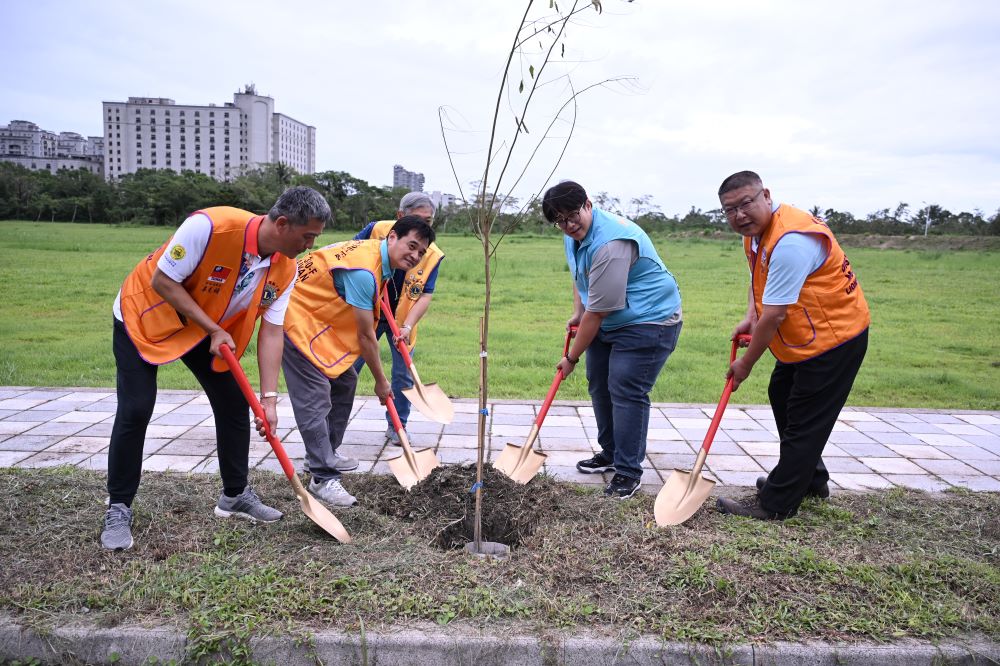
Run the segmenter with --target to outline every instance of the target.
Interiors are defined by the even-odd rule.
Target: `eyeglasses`
[[[758,192],[748,199],[735,206],[724,207],[723,212],[727,218],[734,218],[737,214],[737,212],[741,212],[746,215],[757,198],[765,190],[762,187]]]
[[[555,218],[552,223],[554,227],[561,229],[565,229],[568,225],[579,221],[583,206],[581,208],[568,215],[560,215]]]

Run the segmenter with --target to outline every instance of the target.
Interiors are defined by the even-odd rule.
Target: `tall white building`
[[[234,94],[234,101],[221,106],[210,104],[206,106],[178,105],[170,98],[129,97],[127,102],[103,102],[105,176],[114,179],[142,168],[196,171],[220,180],[228,180],[238,175],[243,168],[256,168],[263,164],[282,162],[302,173],[315,172],[316,128],[275,112],[273,98],[258,94],[252,85]]]
[[[5,126],[0,126],[0,160],[16,163],[32,170],[46,170],[54,174],[60,169],[85,170],[98,174],[102,174],[103,162],[103,137],[87,137],[71,132],[56,133],[39,128],[35,123],[21,120],[14,120]]]

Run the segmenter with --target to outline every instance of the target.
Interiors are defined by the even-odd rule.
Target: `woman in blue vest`
[[[576,464],[580,473],[616,472],[605,490],[605,495],[622,499],[631,497],[639,487],[645,455],[650,405],[649,394],[664,364],[675,347],[681,328],[681,300],[677,283],[663,263],[646,233],[636,223],[593,207],[581,185],[566,180],[545,192],[542,204],[544,217],[564,233],[565,253],[574,283],[574,312],[567,325],[579,327],[571,349],[557,367],[568,378],[583,353],[587,351],[586,372],[597,425],[601,452]]]

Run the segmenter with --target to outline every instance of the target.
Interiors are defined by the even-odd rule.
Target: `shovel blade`
[[[292,483],[304,514],[325,531],[342,543],[351,543],[352,539],[349,533],[336,516],[305,490],[298,478],[294,477]]]
[[[451,423],[454,417],[454,407],[447,395],[436,383],[425,384],[415,383],[412,388],[403,389],[403,394],[422,415],[436,422],[447,424]]]
[[[519,484],[526,484],[538,473],[547,457],[546,454],[531,450],[524,454],[523,447],[508,443],[494,462],[492,466]],[[526,455],[524,460],[520,460],[522,455]]]
[[[658,526],[678,525],[686,521],[700,509],[710,494],[715,485],[715,481],[700,476],[696,479],[693,487],[689,488],[693,473],[675,469],[657,495],[654,506],[654,516]]]
[[[413,453],[415,465],[411,465],[404,454],[388,461],[388,466],[398,481],[407,491],[429,475],[432,470],[440,466],[440,461],[432,449],[424,449]]]

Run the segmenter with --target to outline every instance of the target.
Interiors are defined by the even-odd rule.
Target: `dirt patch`
[[[475,495],[472,489],[476,481],[475,465],[450,465],[436,468],[422,481],[407,492],[390,478],[393,484],[366,483],[359,491],[365,499],[365,504],[377,513],[410,522],[435,545],[444,549],[462,548],[474,538],[474,517]],[[538,477],[526,485],[517,484],[488,464],[483,471],[483,488],[481,534],[482,540],[502,543],[515,548],[534,532],[541,517],[548,514],[558,506],[559,487],[548,477]]]

